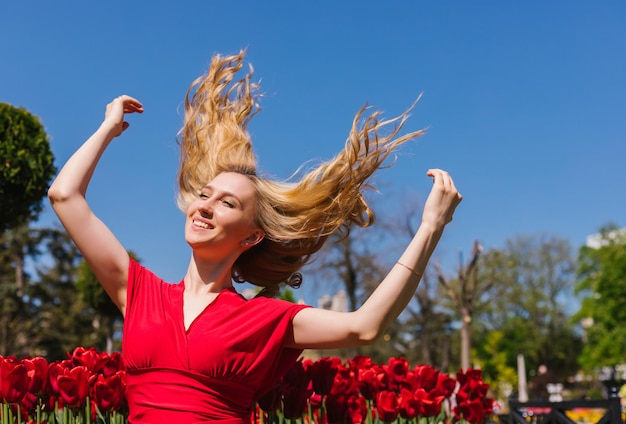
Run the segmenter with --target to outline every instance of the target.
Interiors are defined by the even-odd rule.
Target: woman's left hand
[[[129,123],[124,120],[125,115],[131,113],[143,113],[143,105],[136,99],[127,95],[123,95],[116,98],[107,105],[105,115],[104,123],[110,124],[113,132],[114,138],[118,136],[129,127]]]
[[[450,175],[446,171],[439,169],[431,169],[427,171],[427,175],[433,177],[433,186],[424,206],[422,218],[422,223],[430,225],[436,229],[441,229],[452,220],[455,209],[462,200],[462,196],[456,188],[453,180]]]

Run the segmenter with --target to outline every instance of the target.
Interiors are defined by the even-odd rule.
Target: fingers
[[[124,115],[131,113],[143,113],[144,109],[142,103],[130,96],[126,95],[121,95],[114,99],[106,106],[105,117],[105,122],[112,126],[114,136],[118,136],[129,127],[129,123],[124,120]]]
[[[440,169],[429,169],[426,174],[433,178],[433,187],[424,208],[423,222],[429,222],[437,227],[447,224],[452,220],[455,209],[462,200],[462,196],[456,188],[453,180],[449,173]]]
[[[124,113],[143,113],[144,109],[142,103],[136,99],[130,96],[126,95],[121,95],[114,99],[111,103],[112,105],[117,103],[121,103]]]
[[[459,193],[458,194],[459,198],[463,198],[462,197],[456,188],[456,187],[452,178],[449,173],[443,170],[439,169],[430,169],[427,171],[427,175],[433,177],[433,182],[435,185],[440,184],[447,190]]]

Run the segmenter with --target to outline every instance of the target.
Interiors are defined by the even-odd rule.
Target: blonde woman
[[[229,57],[214,56],[208,73],[192,83],[186,97],[184,126],[180,134],[179,205],[186,216],[185,237],[191,249],[190,263],[179,284],[166,283],[149,270],[135,262],[105,224],[93,214],[84,195],[98,161],[111,141],[128,127],[124,114],[144,112],[141,102],[124,94],[107,105],[104,122],[65,164],[47,193],[55,212],[112,300],[124,315],[123,356],[127,372],[127,396],[131,423],[202,422],[247,423],[256,400],[279,380],[304,349],[351,347],[372,343],[394,321],[413,296],[430,257],[461,198],[448,172],[436,169],[427,171],[434,183],[424,207],[422,223],[409,245],[377,289],[357,311],[340,313],[272,299],[280,284],[298,286],[302,279],[298,271],[335,231],[347,231],[351,225],[369,226],[375,218],[363,195],[371,176],[398,146],[421,135],[421,131],[398,135],[409,111],[389,121],[380,121],[378,111],[366,116],[365,108],[357,113],[345,147],[336,157],[305,174],[299,181],[284,182],[267,179],[259,172],[246,126],[257,111],[258,85],[251,81],[252,67],[240,80],[235,78],[243,66],[244,52]],[[237,293],[232,283],[245,281],[263,288],[258,296],[248,301]],[[379,134],[382,128],[390,128],[388,136]]]

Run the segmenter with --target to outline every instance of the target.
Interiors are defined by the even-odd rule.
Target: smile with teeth
[[[203,228],[208,229],[209,227],[210,226],[206,223],[201,221],[195,220],[193,220],[193,225]]]

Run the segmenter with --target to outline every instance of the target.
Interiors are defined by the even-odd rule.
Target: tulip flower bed
[[[333,423],[457,423],[482,424],[492,415],[494,402],[487,394],[488,386],[483,382],[481,370],[458,371],[455,379],[429,366],[419,365],[411,369],[404,358],[391,358],[387,364],[377,365],[368,357],[358,356],[344,362],[337,358],[305,359],[296,363],[273,389],[260,399],[250,421],[258,424]],[[125,375],[119,351],[109,354],[78,347],[65,360],[50,362],[41,357],[18,359],[14,357],[0,357],[0,393],[2,404],[0,424],[44,423],[49,424],[121,424],[127,422],[127,407],[125,403]]]
[[[387,364],[377,365],[368,357],[358,356],[344,363],[338,358],[322,358],[315,361],[303,360],[290,369],[276,387],[259,400],[254,422],[266,424],[281,423],[407,423],[426,424],[463,422],[473,424],[484,424],[493,413],[494,399],[487,397],[488,385],[483,382],[481,370],[470,369],[465,372],[459,371],[454,379],[430,366],[420,364],[412,369],[404,358],[390,358]]]
[[[117,424],[126,422],[125,405],[125,372],[122,365],[121,355],[118,351],[111,354],[98,352],[94,349],[78,347],[70,354],[66,360],[51,362],[42,357],[26,358],[18,360],[14,357],[0,357],[0,389],[2,401],[1,424],[28,423],[64,424],[85,423],[102,423]]]

